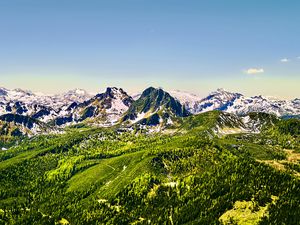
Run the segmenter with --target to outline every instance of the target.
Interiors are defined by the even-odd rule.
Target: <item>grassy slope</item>
[[[254,165],[252,160],[239,167],[236,163],[247,159],[272,160],[286,157],[280,146],[271,146],[253,140],[260,139],[259,135],[251,138],[240,135],[231,135],[224,138],[213,138],[206,135],[205,131],[213,126],[220,112],[212,112],[204,114],[187,118],[180,128],[181,132],[174,136],[161,135],[153,136],[137,136],[129,134],[116,134],[112,129],[92,129],[84,128],[79,133],[77,128],[71,129],[64,135],[38,138],[22,144],[18,147],[8,151],[0,153],[0,181],[4,184],[0,189],[0,209],[13,205],[17,202],[21,203],[32,209],[29,214],[29,219],[36,215],[33,211],[41,211],[46,215],[52,215],[51,217],[43,216],[47,220],[56,222],[63,217],[78,225],[80,220],[88,223],[102,215],[108,215],[109,220],[103,220],[115,224],[111,219],[122,218],[122,213],[117,211],[112,215],[105,211],[108,205],[98,206],[95,202],[103,198],[113,202],[119,201],[122,206],[127,218],[132,222],[140,220],[138,215],[151,216],[158,221],[171,220],[170,217],[156,216],[156,210],[151,208],[153,203],[159,209],[164,209],[167,216],[172,216],[183,223],[185,214],[190,211],[185,207],[200,206],[196,201],[207,201],[207,206],[213,202],[206,200],[205,195],[217,202],[222,200],[222,195],[227,196],[225,183],[230,181],[233,189],[242,186],[247,189],[250,181],[240,181],[234,187],[235,176],[243,178],[250,171],[255,169],[259,164]],[[214,217],[219,217],[233,206],[234,202],[240,200],[248,200],[243,198],[232,198],[229,190],[228,199],[233,202],[224,203],[224,209],[212,205],[205,213],[215,215],[204,220],[195,214],[188,215],[195,223],[209,221]],[[156,177],[155,186],[152,182],[138,185],[147,174]],[[172,193],[179,196],[176,205],[184,204],[174,213],[171,208],[171,202],[178,198],[173,196],[171,201]],[[174,193],[167,185],[182,181],[182,189],[174,189]],[[264,174],[257,174],[253,171],[253,176],[262,179],[267,179],[261,183],[267,187],[269,177],[262,178]],[[213,183],[208,186],[196,182],[199,176]],[[212,186],[217,191],[220,187],[220,193],[207,194]],[[152,202],[147,207],[140,202],[140,198]],[[130,214],[132,200],[137,207]],[[75,204],[78,207],[69,212],[68,208]],[[145,207],[149,208],[150,212],[138,211]],[[282,192],[273,190],[269,193],[277,195]],[[11,220],[8,224],[18,220],[13,215]],[[27,214],[20,213],[25,222]],[[146,187],[145,198],[141,193]],[[228,172],[221,170],[229,166]],[[164,199],[165,203],[159,203],[160,199]],[[153,196],[149,199],[148,191]],[[33,193],[29,198],[26,193]],[[82,213],[83,219],[78,217]],[[249,193],[254,192],[249,188]],[[170,205],[165,205],[168,201]]]
[[[145,151],[138,151],[140,152],[131,153],[108,159],[103,159],[98,161],[97,164],[73,176],[68,182],[69,187],[67,191],[81,191],[85,190],[91,186],[96,186],[97,190],[97,195],[101,198],[107,198],[115,196],[122,188],[130,183],[130,181],[134,179],[141,174],[148,172],[152,169],[148,165],[150,160],[149,156],[145,155]]]

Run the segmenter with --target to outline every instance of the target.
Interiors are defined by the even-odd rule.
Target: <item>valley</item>
[[[160,89],[149,88],[136,100],[113,88],[105,93],[79,104],[73,109],[72,118],[87,118],[60,126],[50,121],[46,123],[36,119],[32,120],[44,128],[43,132],[32,133],[27,122],[3,119],[0,148],[5,149],[0,151],[0,224],[297,224],[300,210],[300,182],[299,178],[300,144],[300,121],[296,118],[283,118],[264,112],[250,112],[242,115],[219,110],[214,110],[194,115],[168,93]],[[128,108],[115,106],[115,96],[120,99],[119,104],[128,104]],[[25,115],[12,114],[9,118],[30,117]],[[14,128],[22,131],[20,135],[13,135]],[[108,118],[113,118],[114,122],[108,124]],[[122,109],[119,113],[112,109]]]

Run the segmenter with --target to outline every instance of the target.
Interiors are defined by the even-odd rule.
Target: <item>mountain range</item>
[[[82,89],[75,89],[59,95],[54,95],[36,94],[32,92],[19,89],[10,90],[5,88],[0,88],[0,127],[5,125],[6,133],[10,133],[15,134],[24,133],[28,134],[27,129],[32,134],[41,133],[56,130],[62,127],[84,122],[84,123],[107,127],[122,123],[128,126],[135,124],[142,126],[157,126],[162,129],[177,123],[179,119],[193,115],[215,110],[231,114],[234,120],[241,120],[237,118],[249,119],[249,113],[257,112],[271,114],[277,117],[296,117],[300,115],[300,99],[286,100],[282,100],[260,96],[247,97],[239,93],[235,93],[229,92],[223,89],[219,89],[211,93],[205,98],[189,93],[176,90],[168,92],[160,88],[149,87],[140,94],[136,94],[131,96],[121,88],[112,87],[108,87],[104,93],[93,95]],[[240,128],[249,129],[249,121],[245,124],[241,124]]]

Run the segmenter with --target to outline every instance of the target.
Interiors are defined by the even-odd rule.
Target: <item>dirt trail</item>
[[[300,159],[300,153],[296,152],[294,151],[296,150],[284,150],[287,152],[288,156],[287,155],[287,160],[292,163],[299,163]]]

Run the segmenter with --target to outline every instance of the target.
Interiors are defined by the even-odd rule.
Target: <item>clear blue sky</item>
[[[300,81],[300,12],[300,2],[295,0],[91,0],[0,0],[0,86],[11,88],[19,87],[51,93],[64,91],[71,88],[80,87],[93,92],[103,91],[106,86],[119,86],[130,92],[138,91],[150,85],[161,86],[167,89],[180,89],[204,95],[218,87],[241,92],[248,95],[256,94],[273,95],[287,98],[300,97],[299,85]]]

